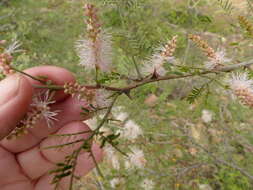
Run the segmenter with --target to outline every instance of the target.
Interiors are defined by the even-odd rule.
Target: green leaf
[[[113,73],[107,74],[102,75],[102,76],[98,81],[99,83],[104,84],[108,82],[110,82],[114,80],[118,80],[120,78],[120,74],[115,72],[111,72]]]
[[[232,4],[231,0],[217,0],[219,4],[224,10],[230,14],[234,8],[233,3]]]
[[[79,114],[84,115],[86,115],[91,112],[90,110],[84,107],[81,107],[82,112]]]
[[[187,100],[190,104],[194,103],[201,95],[205,88],[204,87],[203,85],[201,88],[198,88],[194,87],[189,95],[188,94]]]
[[[120,133],[116,134],[117,135],[114,134],[108,135],[107,138],[109,141],[112,141],[116,139],[120,136]]]
[[[59,175],[54,176],[57,178],[61,178],[60,179],[68,176],[72,173],[71,172],[70,170],[69,172],[63,173]]]
[[[239,42],[233,42],[228,45],[232,46],[236,46],[240,45]]]

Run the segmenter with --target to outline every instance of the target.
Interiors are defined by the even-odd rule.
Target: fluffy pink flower
[[[176,48],[177,38],[177,36],[174,36],[166,45],[156,49],[155,53],[152,56],[144,65],[141,69],[141,72],[147,75],[150,74],[154,74],[154,73],[160,76],[164,76],[166,73],[166,71],[163,66],[165,62],[172,62],[174,59],[173,54]]]
[[[94,5],[90,4],[86,4],[84,8],[85,10],[85,16],[87,17],[86,21],[87,29],[87,38],[82,40],[79,40],[76,45],[77,52],[80,59],[80,64],[84,66],[89,70],[95,69],[99,69],[102,71],[106,72],[110,71],[110,66],[112,61],[111,48],[111,36],[102,30],[98,15],[97,16],[98,9],[96,9]]]
[[[49,91],[46,91],[45,93],[37,95],[33,98],[33,100],[32,105],[31,103],[32,108],[39,111],[40,118],[44,118],[47,123],[47,125],[50,129],[53,125],[53,122],[56,121],[57,121],[56,116],[58,115],[59,111],[52,111],[50,107],[50,105],[55,103],[55,102],[50,95]]]
[[[227,58],[226,55],[225,51],[218,51],[214,53],[214,57],[208,57],[209,60],[204,63],[207,65],[205,65],[207,69],[214,69],[218,67],[223,65],[224,63],[231,62],[232,59]]]
[[[241,102],[241,103],[250,107],[253,107],[253,80],[249,78],[247,73],[233,73],[229,81],[228,80],[229,85],[233,92],[238,98]]]
[[[76,45],[76,49],[79,57],[80,59],[80,65],[84,66],[89,70],[95,69],[97,67],[96,66],[102,71],[106,72],[110,71],[112,61],[112,57],[111,36],[105,33],[101,33],[97,38],[95,42],[91,39],[89,39],[89,38],[77,41]]]

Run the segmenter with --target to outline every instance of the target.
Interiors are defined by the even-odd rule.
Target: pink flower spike
[[[160,76],[164,76],[166,73],[166,71],[164,67],[163,68],[164,63],[168,63],[173,61],[174,59],[173,55],[175,51],[176,47],[177,40],[177,36],[174,36],[171,40],[170,39],[166,45],[156,49],[155,53],[152,56],[144,65],[141,69],[141,72],[146,75],[153,74]]]
[[[253,107],[253,80],[249,78],[247,73],[233,73],[229,81],[228,80],[229,85],[233,92],[235,96],[237,96],[241,103],[250,107]]]

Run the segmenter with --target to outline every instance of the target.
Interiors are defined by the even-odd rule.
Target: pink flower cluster
[[[176,49],[177,45],[177,36],[173,36],[173,38],[167,42],[167,44],[157,49],[156,51],[152,56],[144,65],[141,69],[142,73],[146,74],[146,75],[150,74],[154,74],[160,76],[164,76],[166,73],[166,71],[164,67],[164,63],[167,63],[173,61],[174,59],[173,55]]]
[[[4,75],[8,76],[9,75],[14,73],[14,71],[11,67],[10,65],[12,61],[12,56],[10,54],[6,53],[1,53],[0,56],[0,69]]]
[[[76,45],[77,52],[80,59],[80,64],[84,66],[88,69],[90,70],[95,69],[100,69],[101,71],[108,72],[110,69],[110,65],[112,60],[111,57],[111,36],[103,31],[102,31],[100,22],[99,21],[97,14],[98,9],[97,9],[93,6],[95,5],[87,4],[85,6],[85,14],[88,18],[86,19],[87,29],[88,35],[86,39],[79,40]]]
[[[235,96],[237,96],[241,103],[250,107],[253,107],[253,80],[249,78],[247,73],[233,73],[230,80],[229,81],[229,85],[233,92]]]
[[[101,23],[100,25],[99,20],[97,14],[98,10],[94,5],[90,4],[86,4],[84,7],[85,11],[85,16],[89,17],[88,18],[86,21],[88,34],[89,34],[89,38],[94,39],[92,40],[96,41],[97,37],[101,31]]]

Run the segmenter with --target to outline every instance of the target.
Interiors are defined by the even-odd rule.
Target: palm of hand
[[[67,143],[77,139],[84,139],[89,137],[90,133],[84,133],[73,138],[57,138],[47,137],[51,134],[57,134],[76,133],[89,130],[88,126],[82,122],[85,118],[80,113],[80,106],[85,106],[85,102],[81,102],[74,98],[68,97],[61,92],[57,92],[55,97],[56,103],[52,105],[52,110],[61,110],[57,116],[57,120],[52,128],[47,127],[46,121],[42,121],[36,124],[34,128],[29,129],[28,134],[14,140],[9,140],[3,139],[0,143],[0,184],[1,190],[15,190],[19,189],[32,190],[47,190],[54,189],[54,186],[50,184],[53,176],[48,175],[48,171],[54,168],[56,163],[64,161],[65,156],[71,154],[73,149],[77,148],[79,144],[59,150],[55,149],[44,149],[44,147]],[[0,84],[0,90],[6,89],[4,93],[8,93],[8,95],[3,95],[0,99],[0,128],[1,132],[0,139],[4,137],[11,131],[26,112],[31,101],[33,93],[35,93],[31,84],[37,83],[29,79],[19,78],[19,88],[17,92],[12,93],[7,84],[9,81],[2,81]],[[35,76],[46,76],[56,84],[74,81],[73,77],[67,70],[55,67],[44,66],[30,69],[25,72]],[[94,166],[94,162],[88,153],[83,152],[79,155],[75,175],[86,175]],[[97,145],[93,145],[92,150],[98,162],[102,157],[102,152]],[[68,177],[61,182],[60,187],[62,190],[68,189],[69,181]]]

